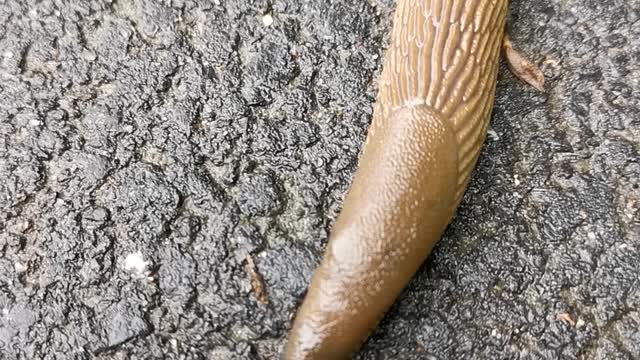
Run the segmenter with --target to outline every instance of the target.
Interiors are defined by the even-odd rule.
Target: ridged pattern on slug
[[[493,95],[495,91],[497,65],[503,37],[503,30],[508,1],[464,0],[406,0],[398,2],[392,36],[392,45],[387,51],[374,118],[368,139],[373,138],[378,130],[383,131],[388,121],[393,121],[388,113],[398,107],[423,103],[453,126],[459,146],[457,200],[461,198],[483,142],[493,104]]]
[[[360,346],[392,304],[441,236],[462,197],[485,137],[493,105],[500,48],[503,40],[507,0],[398,0],[390,46],[386,53],[373,119],[350,190],[345,199],[342,212],[334,225],[324,258],[314,275],[305,300],[296,317],[284,355],[284,359],[348,359]]]

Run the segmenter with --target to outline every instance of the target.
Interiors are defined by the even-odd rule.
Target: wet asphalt
[[[275,359],[340,207],[369,124],[394,4],[392,0],[315,1],[309,0],[115,1],[0,0],[0,359]],[[359,354],[360,359],[640,359],[640,5],[639,1],[552,0],[542,2],[512,1],[508,28],[515,46],[543,69],[547,82],[544,95],[520,83],[502,63],[490,132],[472,181],[456,217],[440,243]]]

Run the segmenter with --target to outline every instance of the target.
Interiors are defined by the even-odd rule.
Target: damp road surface
[[[395,2],[391,0],[157,0],[0,0],[0,359],[276,359],[347,190],[371,116]],[[640,4],[637,0],[615,1],[575,0],[515,1],[511,2],[508,28],[515,47],[542,68],[547,80],[544,95],[518,81],[502,63],[489,135],[463,204],[440,243],[356,359],[639,359],[640,355]]]

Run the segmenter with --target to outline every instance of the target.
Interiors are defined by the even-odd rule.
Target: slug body
[[[386,53],[372,123],[360,157],[358,168],[340,214],[333,227],[323,260],[314,275],[306,297],[296,316],[283,357],[288,360],[317,359],[348,359],[358,350],[426,258],[448,225],[463,195],[486,135],[494,100],[498,63],[504,34],[507,0],[398,0],[390,46]]]

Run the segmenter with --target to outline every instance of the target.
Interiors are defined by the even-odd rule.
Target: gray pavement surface
[[[275,359],[339,209],[370,121],[383,52],[391,22],[394,0],[162,0],[65,1],[59,0],[0,0],[0,359]],[[640,2],[636,0],[519,0],[512,2],[508,28],[516,47],[542,67],[547,78],[547,94],[541,94],[522,84],[502,64],[490,135],[461,208],[442,241],[360,353],[357,359],[640,359]],[[246,264],[250,255],[256,268]]]

